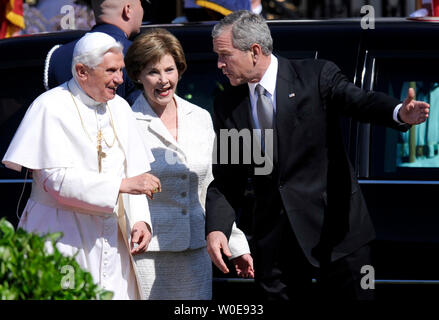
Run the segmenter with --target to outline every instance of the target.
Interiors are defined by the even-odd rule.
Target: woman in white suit
[[[212,299],[212,276],[211,261],[207,253],[205,237],[205,202],[207,186],[213,180],[211,169],[214,140],[214,132],[210,115],[207,111],[175,95],[178,82],[186,67],[186,63],[183,50],[178,40],[170,33],[163,29],[153,29],[137,37],[127,52],[125,59],[126,68],[129,76],[143,92],[137,99],[132,107],[145,138],[151,147],[155,160],[151,165],[151,172],[161,180],[161,192],[154,195],[154,199],[149,201],[152,225],[154,233],[147,252],[135,257],[142,295],[148,299]],[[229,242],[232,261],[239,276],[246,277],[254,277],[253,264],[245,235],[235,227]]]

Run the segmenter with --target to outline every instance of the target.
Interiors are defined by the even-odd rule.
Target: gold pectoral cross
[[[98,164],[98,169],[100,174],[102,170],[102,159],[106,157],[106,153],[102,151],[102,133],[101,129],[99,129],[97,135],[97,146]]]

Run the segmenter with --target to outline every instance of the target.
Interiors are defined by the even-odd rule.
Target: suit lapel
[[[279,60],[276,88],[276,126],[282,133],[285,130],[290,130],[297,125],[297,106],[296,102],[300,93],[295,91],[297,88],[296,80],[297,76],[289,61],[283,58],[278,57],[278,62]]]
[[[193,112],[194,108],[191,104],[176,95],[174,95],[177,106],[178,136],[178,141],[175,146],[179,149],[176,149],[179,151],[186,157],[184,150],[191,150],[193,147],[193,142],[190,135],[192,131],[194,118],[193,120],[191,113]]]
[[[283,150],[281,143],[283,135],[292,135],[297,124],[297,106],[296,101],[298,92],[296,92],[297,86],[296,87],[297,81],[296,80],[297,76],[289,61],[283,58],[278,57],[278,71],[276,83],[276,109],[273,156],[273,160],[275,167],[279,167],[279,159],[285,159],[282,156],[282,151],[290,152],[290,150]]]
[[[248,84],[238,86],[236,94],[236,100],[233,101],[239,101],[237,105],[232,112],[232,118],[235,123],[237,130],[239,131],[243,129],[247,129],[252,130],[254,127],[252,118],[251,113],[251,106],[249,97],[249,93]]]
[[[144,121],[148,124],[148,130],[155,135],[161,139],[165,145],[169,146],[176,150],[180,152],[184,155],[183,151],[180,147],[178,143],[172,136],[161,120],[153,110],[142,94],[141,96],[141,101],[137,101],[133,109],[137,110],[135,113],[136,119]],[[177,104],[177,118],[180,114],[179,109],[180,105]],[[178,124],[180,127],[180,121],[178,118]],[[178,128],[179,133],[182,131]]]

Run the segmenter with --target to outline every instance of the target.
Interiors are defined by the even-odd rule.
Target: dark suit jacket
[[[254,176],[254,164],[216,164],[213,168],[215,178],[208,190],[206,209],[206,234],[217,229],[229,236],[232,223],[242,203],[247,181],[251,177],[256,199],[253,219],[254,223],[253,238],[259,250],[275,248],[279,238],[270,234],[280,220],[280,215],[286,214],[300,246],[308,260],[315,266],[340,258],[354,251],[374,238],[374,229],[364,200],[344,148],[339,123],[339,115],[351,116],[361,121],[378,123],[401,130],[407,130],[409,126],[397,124],[393,119],[393,110],[400,101],[381,93],[365,92],[348,81],[335,64],[321,60],[302,60],[290,61],[279,57],[276,91],[276,104],[274,170],[269,176]],[[214,106],[214,124],[217,136],[220,129],[238,129],[252,128],[248,84],[235,87],[230,87],[216,98]],[[247,147],[241,144],[241,152]]]
[[[74,47],[79,39],[63,45],[53,52],[50,60],[48,72],[48,80],[49,88],[53,88],[71,79],[72,77],[71,67]],[[100,24],[94,26],[89,32],[100,32],[105,33],[111,36],[122,44],[124,48],[123,50],[124,56],[132,42],[130,41],[122,30],[115,26],[110,24]],[[124,68],[123,73],[123,77],[124,83],[118,87],[117,92],[118,95],[124,98],[132,105],[140,92],[128,77]]]

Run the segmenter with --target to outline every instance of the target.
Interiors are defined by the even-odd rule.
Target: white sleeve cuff
[[[151,229],[151,233],[153,233],[152,224],[150,213],[149,209],[148,200],[145,195],[140,195],[122,194],[125,209],[129,224],[130,230],[131,230],[136,222],[142,221],[148,224]]]
[[[228,243],[232,256],[228,258],[230,260],[240,256],[244,254],[246,254],[250,253],[250,250],[247,239],[244,233],[238,228],[237,228],[235,222],[232,227],[232,232]]]
[[[393,120],[399,124],[404,124],[404,123],[398,120],[398,115],[399,111],[403,104],[401,103],[397,105],[394,110],[393,115]]]

